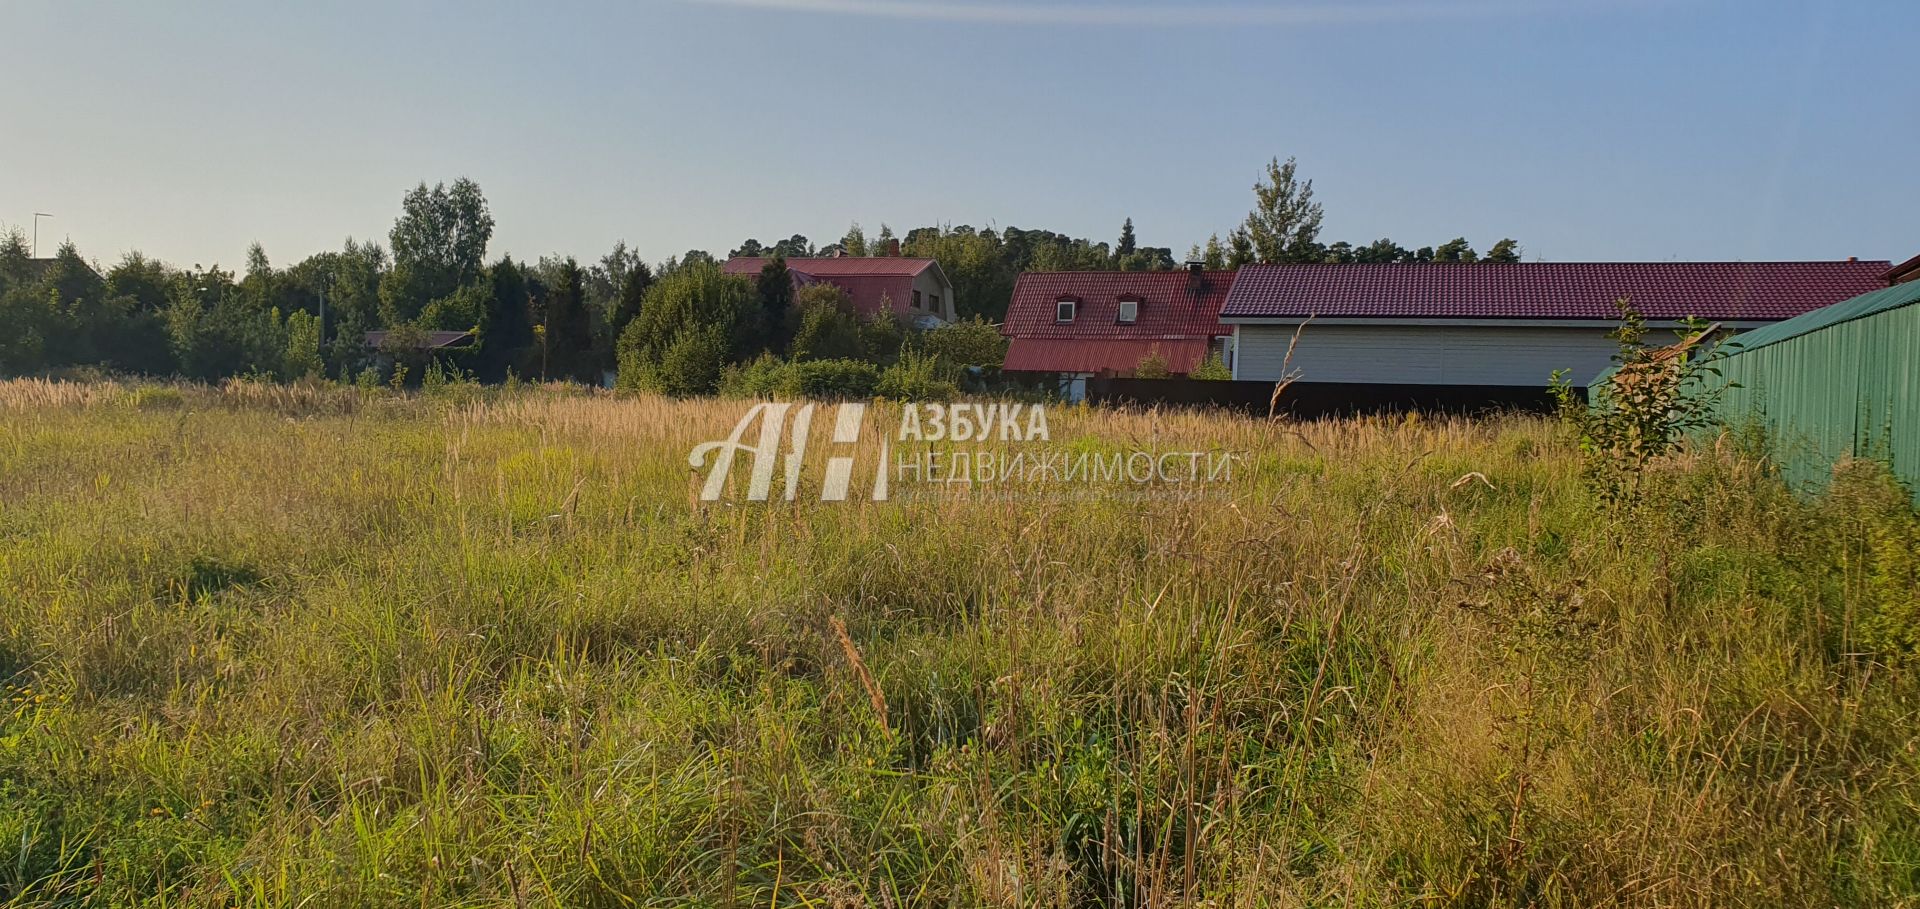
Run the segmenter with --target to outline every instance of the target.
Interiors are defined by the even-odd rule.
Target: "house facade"
[[[1055,379],[1066,396],[1078,399],[1087,379],[1098,375],[1132,375],[1148,357],[1158,357],[1175,376],[1190,373],[1214,353],[1231,363],[1233,328],[1222,324],[1218,316],[1234,280],[1233,271],[1209,271],[1191,267],[1183,270],[1152,272],[1061,272],[1021,274],[1016,283],[1001,332],[1010,339],[1004,369],[1012,373],[1045,374]]]
[[[1890,262],[1845,261],[1815,262],[1687,263],[1445,263],[1257,265],[1240,269],[1219,317],[1235,333],[1234,377],[1241,380],[1274,381],[1296,372],[1300,382],[1496,389],[1542,388],[1555,370],[1566,369],[1572,382],[1582,386],[1609,367],[1618,346],[1607,334],[1619,324],[1616,301],[1625,297],[1655,330],[1678,326],[1688,316],[1713,320],[1734,331],[1758,329],[1887,285]]]
[[[832,284],[847,293],[859,315],[869,318],[882,311],[890,311],[915,324],[927,326],[955,321],[953,286],[936,261],[929,258],[889,257],[823,257],[819,258],[789,258],[784,261],[796,288],[818,283]],[[733,257],[722,265],[725,274],[756,278],[771,259],[764,257]]]

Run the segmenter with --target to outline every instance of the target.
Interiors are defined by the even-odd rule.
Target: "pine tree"
[[[561,263],[553,275],[547,301],[545,324],[548,348],[549,377],[574,380],[598,385],[598,367],[592,354],[591,320],[585,301],[582,272],[575,259],[569,257]]]
[[[1457,237],[1433,249],[1432,261],[1442,263],[1471,263],[1478,260],[1478,256],[1465,237]]]
[[[1227,268],[1236,269],[1254,263],[1256,259],[1255,247],[1248,230],[1243,227],[1234,230],[1229,237],[1230,247],[1226,263]]]
[[[1129,216],[1124,222],[1120,236],[1115,248],[1115,257],[1123,259],[1133,254],[1136,250],[1136,238],[1134,226]]]
[[[1520,248],[1515,240],[1506,238],[1494,243],[1482,261],[1494,263],[1516,263],[1522,261]]]
[[[493,381],[503,380],[510,369],[522,364],[535,339],[530,308],[530,294],[526,277],[518,264],[509,257],[503,258],[490,269],[490,294],[484,319],[484,328],[477,366],[482,378]]]
[[[757,286],[763,337],[766,347],[781,354],[786,349],[788,316],[793,302],[792,277],[783,257],[776,256],[763,266],[758,278]]]

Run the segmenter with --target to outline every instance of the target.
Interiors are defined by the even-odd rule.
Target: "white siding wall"
[[[1618,344],[1605,336],[1608,329],[1596,327],[1563,327],[1336,325],[1309,324],[1301,335],[1291,363],[1303,382],[1534,386],[1546,386],[1550,373],[1559,368],[1571,369],[1570,381],[1582,386],[1609,366]],[[1239,326],[1237,379],[1274,381],[1282,376],[1282,366],[1295,326]]]

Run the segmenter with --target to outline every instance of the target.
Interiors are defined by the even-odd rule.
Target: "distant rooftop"
[[[423,342],[418,349],[431,350],[464,348],[470,346],[475,339],[471,332],[461,331],[427,331],[422,334]],[[365,332],[364,341],[368,346],[378,348],[384,346],[390,331],[377,330]]]
[[[784,259],[786,266],[791,270],[818,277],[889,276],[915,276],[936,263],[930,258],[892,257],[847,257],[797,257]],[[723,266],[724,273],[739,275],[757,275],[773,257],[750,257],[742,256],[728,259]]]
[[[1440,318],[1576,320],[1614,321],[1617,317],[1616,301],[1626,297],[1639,314],[1654,321],[1695,317],[1731,321],[1773,321],[1790,318],[1885,286],[1891,262],[1849,260],[1804,262],[1542,263],[1443,263],[1256,265],[1242,268],[1219,315],[1223,318]]]

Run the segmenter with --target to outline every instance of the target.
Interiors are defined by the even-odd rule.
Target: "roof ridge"
[[[1562,261],[1506,262],[1477,261],[1473,262],[1316,262],[1294,263],[1249,263],[1241,268],[1327,267],[1396,267],[1425,268],[1429,267],[1530,266],[1658,265],[1663,266],[1777,265],[1848,265],[1866,267],[1878,265],[1891,265],[1891,260],[1865,259],[1838,260],[1824,259],[1780,260],[1695,260],[1673,261],[1637,260],[1584,260]],[[1068,275],[1075,272],[1056,272]]]

